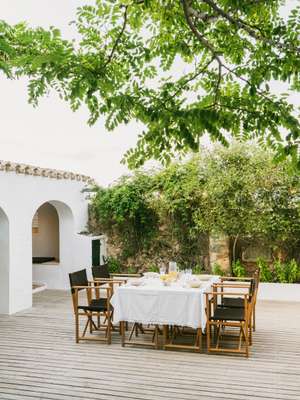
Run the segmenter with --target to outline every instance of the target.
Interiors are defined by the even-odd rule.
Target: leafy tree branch
[[[40,98],[52,90],[58,92],[61,98],[69,103],[74,112],[83,105],[87,106],[90,114],[88,124],[95,124],[103,116],[107,130],[112,130],[121,125],[136,121],[140,123],[141,130],[137,146],[126,153],[124,159],[131,168],[139,166],[152,157],[166,164],[175,156],[199,150],[198,144],[201,137],[207,133],[211,140],[226,144],[232,139],[245,140],[254,139],[262,146],[269,146],[275,151],[277,159],[292,157],[295,163],[299,165],[299,142],[300,134],[299,111],[289,100],[289,92],[300,92],[300,9],[296,7],[284,21],[280,15],[280,7],[284,2],[277,0],[256,0],[244,2],[233,0],[95,0],[95,4],[82,6],[78,9],[75,24],[80,39],[76,42],[65,40],[57,29],[30,28],[24,22],[13,26],[0,21],[0,69],[10,80],[25,76],[29,79],[28,89],[29,101],[36,106]],[[275,81],[286,86],[286,93],[273,93],[271,84]]]

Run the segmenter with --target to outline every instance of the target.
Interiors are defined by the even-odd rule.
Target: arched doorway
[[[44,202],[36,211],[32,219],[32,251],[33,273],[33,293],[43,288],[58,289],[65,289],[67,284],[68,272],[72,266],[73,256],[72,250],[74,249],[74,220],[72,211],[68,205],[60,201],[52,201]]]
[[[0,207],[0,314],[9,314],[9,221],[7,216],[4,211]]]
[[[48,202],[45,202],[36,212],[32,221],[32,258],[33,264],[54,263],[59,263],[59,220],[56,208]]]

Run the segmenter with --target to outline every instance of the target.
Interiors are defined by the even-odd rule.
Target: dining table
[[[132,326],[139,327],[143,331],[142,326],[154,326],[154,339],[151,343],[143,342],[141,344],[147,344],[158,348],[158,337],[159,327],[163,327],[164,333],[164,348],[171,347],[183,347],[167,341],[169,327],[181,327],[194,329],[197,333],[195,346],[199,351],[200,343],[200,337],[206,326],[205,293],[210,290],[213,284],[219,282],[219,276],[213,275],[204,275],[180,274],[172,281],[166,281],[158,274],[153,273],[137,279],[128,280],[127,283],[116,288],[112,297],[111,301],[114,311],[114,323],[120,323],[121,327],[122,345],[129,344],[140,344],[131,340],[125,340],[125,326],[129,323],[135,324]]]

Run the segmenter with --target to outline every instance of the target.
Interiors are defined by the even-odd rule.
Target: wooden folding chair
[[[90,340],[103,341],[111,345],[111,328],[112,308],[110,304],[110,300],[113,292],[112,283],[107,281],[104,282],[98,281],[95,286],[93,281],[88,282],[86,270],[84,269],[69,274],[74,313],[75,317],[75,328],[76,344],[81,340]],[[94,324],[93,316],[104,317],[106,322],[102,326]],[[79,291],[86,291],[86,304],[79,304]],[[80,333],[80,317],[85,317],[86,321],[82,333]],[[104,330],[105,335],[100,337],[99,333]],[[101,292],[105,293],[101,298]],[[86,336],[89,330],[90,335]]]
[[[135,274],[119,273],[110,273],[109,271],[108,264],[104,264],[99,266],[94,266],[92,267],[92,271],[93,279],[108,279],[119,278],[124,279],[125,283],[128,279],[133,278],[138,278],[142,276],[140,273]]]
[[[245,282],[243,283],[254,281],[254,294],[253,292],[254,297],[252,315],[252,328],[254,332],[256,329],[256,305],[258,290],[260,279],[260,269],[257,269],[254,273],[252,277],[221,277],[221,283],[231,283],[235,282],[240,283]],[[230,298],[226,297],[223,302],[223,305],[229,307],[243,307],[243,298]]]
[[[247,281],[236,281],[233,283],[224,282],[222,283],[214,283],[212,286],[213,291],[216,292],[220,290],[220,295],[221,301],[218,302],[217,297],[215,297],[215,306],[226,308],[231,309],[229,308],[235,309],[239,308],[244,309],[244,296],[236,297],[232,297],[228,295],[228,291],[245,290],[249,296],[249,298],[252,302],[251,313],[249,322],[248,326],[249,330],[249,344],[252,345],[252,340],[253,322],[252,324],[255,296],[255,278],[251,278]]]
[[[249,355],[249,347],[252,341],[251,319],[254,301],[254,285],[249,285],[248,288],[247,293],[235,291],[225,292],[224,290],[218,291],[216,286],[213,287],[213,291],[209,293],[206,293],[207,331],[207,352],[234,353],[244,354],[247,358]],[[226,336],[225,327],[239,328],[238,347],[236,348],[221,347],[220,344],[221,339]],[[227,298],[243,298],[243,307],[224,307],[224,301]],[[212,327],[215,327],[215,346],[212,345]],[[235,290],[241,288],[242,284],[237,287],[235,285]],[[244,348],[242,348],[242,341],[244,344]],[[247,289],[246,285],[243,286]]]
[[[101,276],[108,276],[106,275],[108,274],[104,273],[99,274],[97,270],[96,272],[95,269],[100,267],[92,267],[92,273],[94,280],[92,281],[96,289],[95,288],[96,299],[100,299],[101,298],[100,293],[100,287],[105,285],[109,285],[111,289],[111,296],[113,295],[116,284],[118,286],[120,286],[128,281],[121,279],[123,280],[112,279],[114,278],[100,277]],[[111,329],[115,332],[116,328],[113,324],[113,314],[114,310],[111,306],[111,321],[110,319]],[[97,318],[97,326],[100,327],[101,323],[100,315],[98,315]],[[107,321],[107,319],[105,316],[104,325]],[[121,334],[121,330],[119,326],[119,331]]]

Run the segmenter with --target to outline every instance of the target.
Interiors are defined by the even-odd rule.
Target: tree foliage
[[[280,8],[289,2],[280,0],[96,0],[94,6],[83,6],[78,9],[75,24],[80,37],[79,42],[64,40],[57,29],[30,28],[24,22],[13,26],[0,22],[0,67],[9,79],[24,76],[29,77],[29,101],[36,105],[39,99],[52,88],[76,110],[85,103],[90,111],[89,123],[94,124],[102,114],[106,119],[106,127],[109,131],[121,124],[126,124],[133,120],[141,122],[144,127],[136,148],[129,150],[125,157],[130,166],[139,166],[152,157],[166,163],[175,154],[197,150],[200,137],[207,133],[212,140],[227,144],[230,137],[245,140],[252,138],[275,149],[277,158],[281,159],[290,154],[298,164],[300,128],[298,112],[290,102],[286,93],[274,94],[270,88],[272,80],[286,84],[288,90],[300,91],[300,7],[295,7],[286,20],[281,17]]]
[[[132,176],[124,179],[107,189],[99,188],[91,205],[91,213],[94,224],[91,229],[111,235],[120,246],[122,254],[137,258],[144,252],[148,261],[164,257],[176,259],[179,263],[193,265],[201,263],[205,264],[203,257],[207,254],[207,236],[212,235],[226,235],[234,239],[255,239],[266,243],[275,250],[282,249],[288,253],[300,246],[300,179],[289,160],[274,165],[272,154],[250,145],[245,146],[235,145],[231,149],[217,148],[184,162],[175,163],[159,171],[144,173],[139,172]]]

